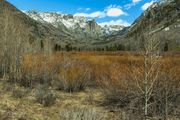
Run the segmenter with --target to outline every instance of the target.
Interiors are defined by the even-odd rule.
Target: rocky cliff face
[[[99,37],[104,35],[102,34],[101,27],[93,20],[88,20],[82,17],[77,17],[70,15],[64,15],[56,13],[41,13],[34,11],[30,11],[26,14],[19,10],[9,3],[8,2],[2,1],[0,4],[0,38],[1,42],[0,43],[3,47],[6,43],[8,47],[8,48],[5,49],[15,49],[16,45],[16,43],[23,43],[23,45],[21,44],[23,51],[30,52],[35,52],[44,50],[51,51],[58,48],[59,49],[57,50],[64,49],[68,46],[74,47],[82,49],[85,49],[92,45],[92,44],[100,39]],[[5,48],[0,47],[4,50]],[[14,48],[11,47],[14,45]]]
[[[9,50],[14,51],[18,49],[22,49],[20,50],[24,52],[37,51],[41,51],[42,48],[41,43],[44,43],[44,47],[46,47],[51,44],[45,44],[45,41],[48,39],[53,37],[53,39],[58,39],[59,36],[55,36],[55,34],[59,31],[53,27],[49,25],[44,25],[33,20],[14,7],[14,6],[9,3],[3,1],[1,2],[0,3],[0,29],[0,37],[1,51],[6,50],[11,51]]]
[[[124,26],[116,25],[103,25],[103,26],[98,24],[95,20],[88,20],[87,18],[79,16],[75,16],[68,14],[55,13],[47,12],[40,12],[32,10],[32,11],[23,12],[25,13],[32,18],[43,23],[49,23],[56,27],[65,28],[70,30],[71,32],[78,33],[82,36],[82,34],[85,34],[91,36],[89,37],[94,37],[108,35],[113,34],[116,30],[116,32],[121,30]]]
[[[116,35],[108,36],[105,40],[110,42],[112,44],[122,44],[125,48],[127,50],[139,50],[142,46],[143,48],[144,40],[152,39],[157,39],[160,43],[160,48],[162,51],[167,44],[169,49],[170,50],[180,51],[180,1],[178,0],[162,0],[159,2],[155,3],[152,5],[137,19],[135,21],[130,27],[125,28],[117,33]]]
[[[127,34],[126,38],[128,38],[132,45],[131,45],[132,49],[136,48],[142,44],[142,39],[140,39],[145,37],[143,36],[150,36],[147,38],[158,39],[161,43],[162,50],[164,45],[164,44],[168,44],[171,50],[176,50],[176,49],[180,50],[180,25],[180,1],[178,0],[162,0],[161,2],[155,3],[148,8],[133,24],[130,28],[128,33]],[[133,46],[134,43],[135,46]]]
[[[44,24],[49,24],[59,29],[68,35],[69,36],[66,36],[71,38],[67,40],[62,39],[61,43],[58,43],[62,46],[68,45],[70,44],[73,47],[85,49],[92,49],[96,48],[96,43],[103,43],[104,37],[108,37],[107,36],[116,34],[117,32],[122,30],[123,26],[117,25],[100,25],[94,20],[90,20],[84,17],[70,15],[68,14],[53,13],[47,12],[40,12],[32,10],[33,11],[24,11],[24,13],[33,19]],[[62,40],[64,43],[66,44],[62,44]]]
[[[53,51],[58,45],[58,49],[60,46],[65,49],[65,46],[69,44],[73,44],[75,46],[80,44],[81,46],[85,45],[80,42],[81,40],[77,39],[77,37],[68,30],[67,30],[65,26],[54,27],[53,25],[46,22],[40,22],[33,19],[28,16],[9,3],[5,1],[1,1],[3,2],[0,2],[0,30],[0,43],[2,47],[0,48],[3,49],[12,50],[17,49],[17,44],[19,43],[20,44],[19,49],[20,47],[23,52],[30,52],[49,51]]]
[[[35,11],[30,11],[24,13],[17,9],[12,5],[6,2],[0,2],[0,38],[1,50],[10,50],[17,49],[17,42],[19,46],[24,51],[29,52],[46,50],[48,51],[59,50],[63,49],[67,47],[78,49],[88,49],[105,48],[108,46],[112,46],[117,44],[121,44],[126,50],[137,50],[142,46],[143,42],[142,38],[147,39],[144,36],[150,36],[148,39],[158,39],[162,45],[160,46],[163,50],[164,45],[168,44],[169,50],[180,50],[180,0],[166,0],[154,4],[148,9],[134,22],[132,26],[128,27],[116,26],[111,25],[111,26],[106,25],[102,26],[98,25],[95,20],[87,20],[86,18],[56,13],[43,13]],[[109,32],[114,30],[113,34]]]

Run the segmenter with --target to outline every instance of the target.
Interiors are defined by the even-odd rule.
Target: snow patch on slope
[[[86,18],[81,16],[76,16],[68,14],[63,14],[56,12],[50,13],[52,12],[41,12],[33,10],[31,11],[22,11],[26,14],[32,18],[43,23],[49,23],[56,27],[60,26],[58,25],[63,25],[67,28],[73,30],[79,27],[79,28],[83,29],[87,27],[88,25],[88,21],[90,21]],[[125,26],[129,26],[130,24],[128,22],[121,20],[116,20],[118,21],[113,21],[101,23],[98,23],[98,24],[101,28],[102,32],[106,34],[111,34],[113,32],[119,31],[123,29]]]
[[[75,27],[78,23],[82,29],[83,28],[86,26],[86,18],[82,17],[76,17],[71,15],[65,14],[61,14],[54,12],[55,13],[43,12],[32,11],[28,11],[24,13],[28,14],[27,15],[36,20],[41,22],[45,22],[53,24],[56,27],[58,27],[59,24],[63,24],[64,25],[68,28],[71,29],[75,29]]]

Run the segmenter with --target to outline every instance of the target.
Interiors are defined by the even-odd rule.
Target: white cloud
[[[87,11],[91,10],[91,8],[79,8],[76,10],[80,11],[84,10]]]
[[[128,10],[129,9],[136,4],[132,3],[129,3],[129,4],[124,5],[124,8]]]
[[[78,8],[77,10],[79,11],[83,9],[84,8]]]
[[[104,12],[98,11],[96,12],[94,12],[90,14],[90,17],[95,18],[96,17],[100,18],[105,17],[105,16]]]
[[[153,0],[153,1],[146,3],[140,8],[143,10],[145,10],[149,8],[155,1]]]
[[[90,8],[86,8],[86,11],[92,10]]]
[[[119,6],[113,5],[109,5],[111,6],[107,7],[105,11],[106,11],[106,15],[110,17],[117,17],[123,15],[127,15],[127,13],[125,13]]]
[[[92,18],[101,18],[105,17],[105,13],[100,11],[97,11],[95,12],[87,14],[89,13],[79,13],[73,14],[76,16],[80,16]]]
[[[117,17],[123,15],[127,15],[127,13],[126,13],[122,10],[121,9],[119,6],[113,5],[108,6],[107,9],[106,7],[104,11],[96,11],[92,13],[85,13],[81,12],[83,13],[77,13],[73,15],[78,16],[80,16],[92,18],[99,18],[108,17],[106,16],[111,17]],[[90,10],[90,8],[87,8],[86,11]]]
[[[125,9],[129,9],[137,4],[141,1],[143,0],[132,0],[132,2],[128,4],[124,5]]]
[[[113,25],[119,25],[126,26],[130,26],[131,24],[126,21],[125,21],[121,19],[117,20],[112,20],[107,22],[97,23],[101,26],[103,26],[108,25],[106,26]]]
[[[137,3],[141,1],[142,0],[132,0],[133,3]]]
[[[120,6],[115,5],[112,5],[108,6],[108,7],[103,10],[105,11],[96,11],[92,13],[85,13],[81,12],[83,13],[77,13],[73,15],[78,16],[80,16],[92,18],[99,18],[108,17],[106,16],[111,17],[117,17],[123,15],[127,15],[127,13],[126,13],[122,10]],[[91,9],[89,8],[84,9],[87,11],[88,11]],[[82,10],[82,8],[77,9],[80,10]]]

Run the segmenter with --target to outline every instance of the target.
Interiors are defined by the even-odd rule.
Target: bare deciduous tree
[[[161,57],[160,54],[160,52],[158,48],[159,47],[159,43],[158,39],[152,38],[148,36],[145,36],[143,37],[144,41],[144,47],[140,53],[141,57],[142,55],[143,63],[142,68],[137,70],[136,73],[141,73],[139,74],[134,74],[134,75],[136,82],[141,94],[143,94],[144,104],[144,112],[145,120],[147,120],[148,114],[148,107],[152,104],[149,101],[151,97],[153,90],[154,85],[158,78],[160,70],[161,63],[159,62]],[[139,75],[141,76],[138,76]]]

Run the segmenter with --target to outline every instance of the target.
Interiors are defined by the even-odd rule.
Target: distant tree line
[[[96,51],[124,51],[125,50],[125,46],[121,44],[114,44],[114,45],[102,47],[97,47],[93,49],[89,49],[91,50]],[[81,51],[85,49],[83,49],[78,47],[74,47],[70,44],[64,45],[66,46],[60,46],[62,45],[55,44],[54,49],[54,51],[68,51],[66,52],[73,51]]]
[[[66,44],[65,46],[60,46],[62,45],[55,44],[54,49],[54,51],[68,51],[66,52],[73,51],[79,51],[86,50],[101,51],[120,51],[131,50],[127,48],[123,45],[121,44],[116,44],[109,46],[102,47],[98,47],[91,49],[84,49],[79,47],[75,47],[70,44]],[[167,42],[164,44],[164,46],[162,51],[166,52],[169,51],[169,46]],[[41,42],[41,48],[45,47],[44,46]]]
[[[70,44],[64,45],[66,46],[60,46],[62,45],[55,44],[54,49],[54,51],[68,51],[66,52],[73,51],[81,51],[81,48],[75,47],[74,47]]]

